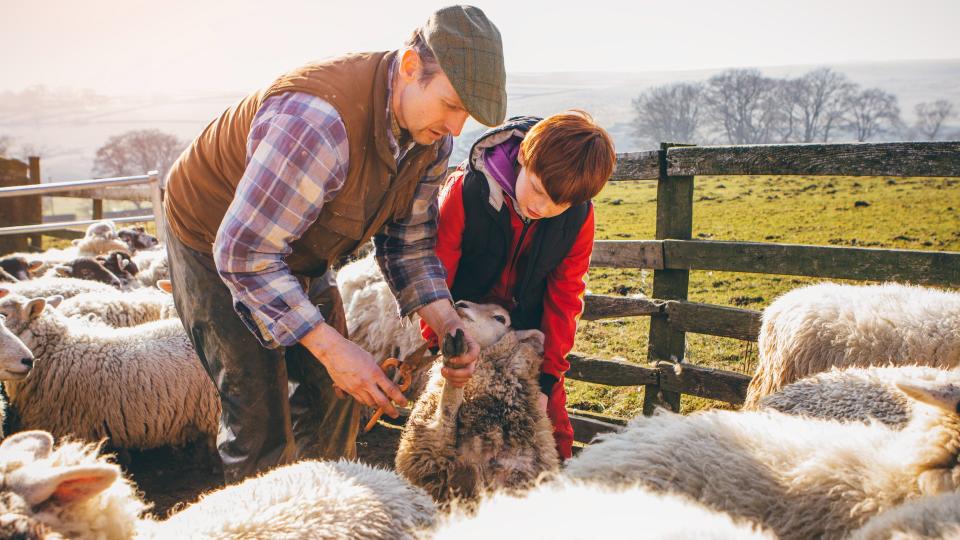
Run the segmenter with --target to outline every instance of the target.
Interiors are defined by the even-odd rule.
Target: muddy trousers
[[[273,349],[263,348],[234,311],[230,292],[217,273],[212,257],[184,246],[168,228],[166,234],[170,271],[176,308],[200,360],[219,392],[222,408],[217,446],[222,462],[226,483],[232,483],[278,466],[309,458],[356,458],[356,435],[359,428],[359,406],[354,399],[338,399],[333,390],[332,381],[324,367],[302,345]],[[342,302],[334,287],[311,295],[311,299],[330,322],[342,315]]]

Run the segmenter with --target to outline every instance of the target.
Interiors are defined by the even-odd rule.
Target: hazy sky
[[[110,94],[189,91],[246,91],[260,87],[286,69],[314,59],[346,52],[396,48],[433,10],[450,2],[407,1],[231,0],[0,0],[0,90],[18,90],[34,84],[88,88]],[[500,28],[504,41],[508,72],[565,71],[644,71],[913,59],[960,58],[960,0],[795,0],[582,1],[497,0],[476,2]]]

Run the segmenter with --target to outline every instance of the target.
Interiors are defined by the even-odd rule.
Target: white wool
[[[960,493],[954,492],[928,497],[922,497],[886,511],[869,520],[863,527],[850,536],[850,540],[960,540]]]
[[[81,317],[92,316],[95,320],[99,320],[110,326],[117,327],[130,327],[158,320],[178,318],[172,296],[154,288],[143,288],[132,291],[115,291],[108,293],[85,293],[65,300],[58,308],[60,312],[69,317]]]
[[[571,478],[617,485],[641,483],[656,490],[683,493],[712,508],[767,526],[782,538],[842,538],[879,512],[915,497],[957,489],[960,483],[957,455],[960,450],[960,419],[955,411],[960,399],[960,387],[919,383],[899,387],[917,400],[913,405],[914,415],[911,423],[898,432],[878,423],[846,423],[785,415],[776,411],[740,412],[713,410],[684,416],[661,412],[651,417],[634,419],[621,434],[605,435],[568,463],[563,474]]]
[[[99,282],[74,278],[52,277],[42,277],[44,278],[33,279],[16,283],[4,284],[4,287],[14,293],[27,298],[40,298],[59,295],[66,299],[80,294],[89,292],[110,294],[118,290],[107,284]]]
[[[138,272],[135,277],[143,287],[155,287],[158,281],[165,279],[169,279],[169,266],[166,246],[161,243],[156,246],[148,250],[138,250],[132,257],[132,261],[138,266]]]
[[[758,341],[759,359],[757,371],[749,387],[744,407],[755,408],[761,398],[800,378],[835,367],[918,364],[944,368],[960,366],[960,294],[929,288],[888,283],[880,285],[860,286],[823,283],[793,290],[775,300],[763,313]]]
[[[891,366],[881,367],[831,369],[791,383],[775,393],[764,397],[760,403],[760,409],[773,409],[790,414],[848,421],[862,421],[876,420],[897,429],[906,425],[912,414],[911,401],[896,385],[903,382],[922,381],[944,385],[952,383],[960,387],[960,371],[939,369],[925,366]]]
[[[49,433],[35,431],[16,434],[0,444],[0,476],[7,491],[30,503],[14,505],[8,509],[16,515],[39,522],[59,534],[77,540],[106,540],[187,538],[256,540],[314,538],[403,540],[413,537],[414,531],[428,529],[434,522],[436,510],[431,500],[423,491],[408,484],[392,472],[353,462],[306,461],[277,468],[264,474],[207,494],[197,502],[163,520],[144,515],[147,507],[116,465],[103,456],[97,456],[96,447],[63,442],[55,450]],[[72,481],[78,481],[85,494],[77,495]]]
[[[39,299],[30,300],[13,294],[0,299],[0,313],[4,314],[11,329],[33,352],[36,358],[30,374],[22,380],[3,382],[12,404],[17,407],[23,428],[48,430],[57,436],[72,435],[92,442],[107,437],[116,447],[145,448],[184,444],[196,439],[206,439],[212,444],[219,427],[220,403],[216,390],[202,366],[179,320],[164,320],[129,328],[111,328],[68,318]]]
[[[423,343],[419,326],[419,317],[415,316],[405,323],[400,319],[395,297],[384,279],[373,255],[364,258],[351,263],[337,270],[337,286],[343,301],[349,335],[351,340],[379,360],[394,356],[404,358],[419,347]]]
[[[653,492],[639,485],[617,488],[595,484],[562,481],[545,483],[527,493],[516,495],[500,492],[482,500],[475,511],[455,512],[444,520],[434,531],[425,532],[421,537],[439,540],[485,540],[501,537],[508,526],[510,538],[588,539],[592,538],[608,540],[622,539],[683,540],[692,538],[706,540],[774,539],[772,535],[752,524],[709,509],[690,499],[676,495]],[[562,515],[565,508],[571,509],[576,515]]]

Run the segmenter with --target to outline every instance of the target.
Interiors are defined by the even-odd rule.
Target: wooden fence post
[[[30,212],[30,218],[35,218],[37,223],[42,223],[42,197],[38,196],[37,197],[25,198],[20,200],[26,205],[26,212]],[[31,156],[28,158],[29,172],[29,184],[38,185],[42,183],[40,171],[40,156]],[[42,235],[37,234],[29,236],[31,247],[36,251],[42,251]]]
[[[103,220],[103,199],[92,199],[92,220]]]
[[[156,231],[156,237],[161,241],[165,242],[165,217],[163,205],[164,192],[163,179],[160,175],[159,171],[154,170],[147,173],[150,177],[150,188],[152,208]]]
[[[690,240],[692,232],[694,176],[667,176],[667,150],[672,147],[689,145],[662,143],[659,156],[660,168],[657,191],[656,240],[673,239]],[[667,312],[651,316],[648,349],[648,361],[654,363],[660,361],[679,361],[685,353],[685,332],[671,328]],[[661,300],[686,300],[688,296],[689,270],[654,270],[652,297]],[[654,407],[661,401],[657,394],[662,394],[662,400],[678,413],[680,409],[680,393],[665,391],[658,385],[645,386],[643,409],[645,415],[652,414]]]

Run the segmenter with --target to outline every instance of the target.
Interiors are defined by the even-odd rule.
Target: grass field
[[[698,239],[893,248],[960,252],[960,179],[938,178],[718,176],[695,179],[693,237]],[[655,238],[656,182],[627,182],[610,183],[596,199],[598,240]],[[813,278],[704,271],[691,271],[689,295],[691,301],[761,310],[779,295],[797,286],[821,280]],[[580,323],[575,349],[585,354],[645,363],[649,317],[632,318]],[[755,345],[732,339],[688,333],[686,358],[691,363],[751,374],[756,362]],[[626,417],[640,414],[643,390],[632,387],[618,388],[568,381],[568,407]],[[596,267],[589,273],[588,290],[595,294],[651,294],[652,273]],[[684,411],[723,404],[684,395],[682,405]]]

